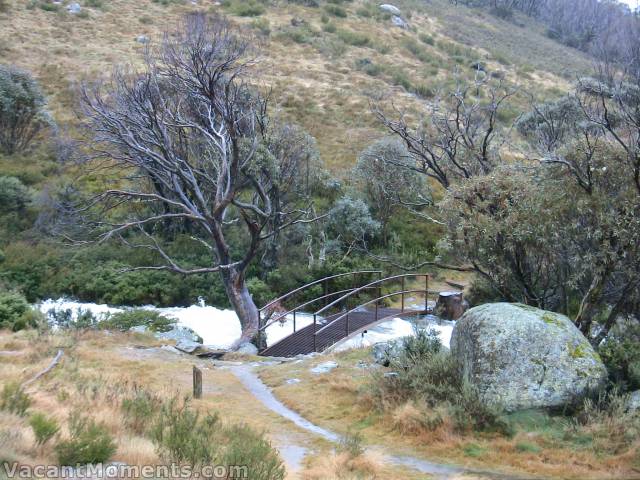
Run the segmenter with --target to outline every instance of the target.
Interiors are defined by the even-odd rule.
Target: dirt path
[[[250,365],[240,365],[230,368],[248,391],[266,407],[280,416],[292,422],[297,426],[332,443],[337,443],[341,437],[337,434],[314,424],[286,406],[276,398],[269,388],[263,383]],[[452,465],[435,463],[409,456],[389,455],[383,446],[369,446],[366,450],[374,453],[386,463],[409,468],[423,473],[440,480],[466,479],[507,480],[523,480],[524,477],[511,476],[494,472],[487,472],[469,469]]]

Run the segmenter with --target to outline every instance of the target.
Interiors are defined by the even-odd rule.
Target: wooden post
[[[349,315],[347,312],[346,317],[346,336],[350,335],[349,334]]]
[[[424,303],[425,309],[425,313],[429,312],[428,311],[428,284],[429,276],[427,275],[425,275],[425,305]]]
[[[401,280],[401,288],[402,292],[401,297],[401,312],[404,312],[405,304],[405,277],[403,276]]]
[[[293,328],[294,334],[296,331],[296,310],[294,310],[293,313]]]
[[[193,368],[193,395],[194,399],[198,399],[202,397],[202,371],[194,365]]]

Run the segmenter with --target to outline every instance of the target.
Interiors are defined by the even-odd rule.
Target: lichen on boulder
[[[607,371],[600,358],[588,341],[566,316],[520,304],[497,303],[478,306],[466,312],[458,321],[454,328],[451,340],[451,352],[465,379],[476,388],[484,401],[500,405],[508,411],[536,408],[559,407],[577,402],[586,395],[601,388],[606,381]]]

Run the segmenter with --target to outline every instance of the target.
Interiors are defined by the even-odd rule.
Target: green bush
[[[265,36],[269,36],[271,33],[271,28],[269,20],[266,18],[260,18],[252,21],[251,25],[254,29],[258,30],[261,34]]]
[[[144,309],[131,309],[109,315],[107,319],[99,323],[99,327],[105,329],[111,329],[123,331],[127,331],[136,326],[144,326],[153,332],[166,332],[172,329],[176,321],[167,317],[156,311]]]
[[[29,423],[34,433],[36,440],[36,444],[39,446],[43,445],[49,441],[59,430],[59,426],[55,419],[46,417],[43,413],[35,413],[29,418]]]
[[[215,454],[214,450],[220,442],[220,432],[221,428],[218,415],[208,414],[202,417],[198,411],[191,408],[187,398],[181,402],[175,397],[163,404],[159,411],[158,416],[151,430],[151,437],[160,455],[165,461],[179,463],[184,462],[193,465],[202,465],[213,461]]]
[[[365,451],[363,445],[363,438],[361,433],[349,430],[342,436],[341,436],[337,450],[341,452],[347,453],[351,458],[356,458],[362,455]]]
[[[247,2],[245,1],[241,1],[234,4],[231,10],[235,15],[246,17],[253,17],[262,15],[265,11],[264,6],[258,3],[251,1]]]
[[[203,416],[191,407],[188,400],[179,401],[175,397],[162,405],[150,433],[158,452],[164,461],[190,464],[196,466],[210,463],[230,467],[239,466],[246,467],[243,477],[255,480],[283,480],[285,475],[285,469],[277,453],[263,435],[244,425],[225,426],[220,421],[218,415],[209,413]]]
[[[391,359],[389,367],[396,373],[390,376],[379,374],[374,375],[374,380],[370,386],[376,404],[395,406],[411,401],[417,404],[424,404],[428,409],[441,408],[448,412],[453,421],[456,431],[488,431],[508,435],[512,434],[512,427],[505,419],[499,406],[486,405],[479,397],[477,391],[463,381],[456,364],[448,351],[442,348],[435,330],[418,330],[414,336],[404,339],[398,356]],[[437,423],[443,423],[440,418]]]
[[[371,40],[367,35],[355,31],[349,30],[341,29],[337,31],[338,37],[344,42],[349,45],[359,47],[363,47],[369,45]]]
[[[0,176],[0,208],[3,214],[14,211],[22,211],[31,203],[31,191],[17,178],[9,176]]]
[[[419,37],[420,40],[424,43],[431,46],[435,45],[435,41],[433,37],[431,35],[425,34],[420,34]]]
[[[0,329],[9,329],[15,332],[29,328],[35,328],[42,319],[42,316],[31,308],[24,296],[16,292],[6,292],[0,291]]]
[[[599,346],[599,353],[608,371],[611,382],[619,387],[623,391],[631,391],[640,389],[640,325],[626,325],[622,331],[617,329]]]
[[[149,432],[155,416],[162,403],[158,397],[145,390],[136,390],[131,398],[126,398],[122,400],[121,407],[123,414],[123,419],[125,426],[136,434],[141,435]]]
[[[285,467],[277,452],[262,434],[245,425],[235,425],[224,428],[225,439],[223,451],[218,456],[217,463],[230,469],[236,466],[247,467],[245,478],[256,480],[283,480],[286,475]]]
[[[329,4],[325,6],[325,11],[330,14],[334,16],[342,18],[346,18],[347,16],[347,12],[341,7],[337,5]]]
[[[18,382],[11,382],[4,385],[0,399],[0,410],[11,412],[20,416],[24,416],[31,404],[31,399]]]
[[[462,388],[454,398],[452,413],[456,429],[461,432],[470,431],[496,432],[508,436],[512,436],[514,432],[511,426],[504,416],[501,408],[497,405],[489,405],[480,398],[476,389],[464,382]]]
[[[53,122],[45,109],[46,105],[46,100],[38,84],[29,73],[12,66],[0,65],[0,151],[9,155],[26,149],[37,134]]]
[[[116,451],[117,447],[112,437],[104,425],[98,423],[93,419],[83,416],[77,413],[70,414],[69,423],[70,439],[59,441],[54,448],[59,464],[65,466],[71,466],[103,463],[109,460]]]

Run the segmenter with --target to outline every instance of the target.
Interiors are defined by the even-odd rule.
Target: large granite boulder
[[[607,377],[607,371],[598,355],[587,340],[566,316],[519,304],[496,303],[478,306],[467,311],[455,325],[451,340],[451,352],[466,380],[476,387],[484,401],[498,404],[510,411],[532,408],[558,407],[575,402],[590,392],[601,388]]]

